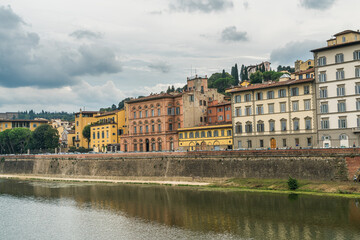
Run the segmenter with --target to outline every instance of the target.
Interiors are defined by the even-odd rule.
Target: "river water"
[[[49,240],[64,239],[360,239],[360,200],[328,197],[242,192],[230,192],[202,191],[181,187],[175,187],[144,185],[129,185],[30,181],[0,180],[0,240],[12,239],[16,240],[23,239]]]

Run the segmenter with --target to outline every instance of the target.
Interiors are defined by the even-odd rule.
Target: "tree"
[[[263,78],[263,74],[259,71],[254,72],[256,73],[251,74],[250,78],[250,82],[253,84],[258,83],[262,83]]]
[[[9,153],[7,154],[13,153],[13,152],[10,145],[9,134],[11,130],[12,129],[7,129],[7,130],[0,132],[0,144],[1,152],[4,153]]]
[[[226,78],[226,73],[224,69],[222,71],[222,75],[221,76],[222,78]]]
[[[219,93],[225,93],[225,89],[230,87],[234,85],[234,78],[228,73],[224,72],[222,73],[216,73],[212,74],[210,78],[208,80],[208,84],[209,88],[216,88]],[[221,77],[224,76],[226,77]]]
[[[12,147],[13,153],[24,153],[29,148],[31,136],[31,130],[26,128],[14,128],[9,132],[8,137],[10,143]]]
[[[234,79],[234,84],[235,86],[239,85],[239,81],[240,83],[239,78],[239,73],[237,64],[235,64],[234,77],[233,75]]]
[[[58,131],[51,126],[47,124],[43,124],[36,128],[33,132],[31,138],[31,148],[34,149],[53,149],[58,147],[59,145],[59,136]]]
[[[86,140],[87,138],[88,144],[88,148],[90,147],[91,131],[91,127],[90,125],[86,125],[83,130],[82,133],[83,136]]]
[[[117,108],[115,104],[112,104],[112,107],[111,107],[114,112]]]
[[[244,81],[245,80],[244,71],[244,65],[242,64],[240,72],[240,77],[241,81]]]
[[[171,92],[175,92],[175,88],[174,85],[172,85],[171,90]]]

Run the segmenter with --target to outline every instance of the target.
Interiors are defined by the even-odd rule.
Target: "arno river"
[[[73,183],[5,180],[0,180],[0,239],[48,239],[52,240],[59,239],[360,239],[360,200],[302,195],[268,194],[261,193],[200,191],[182,187],[174,187],[143,185],[129,185]]]

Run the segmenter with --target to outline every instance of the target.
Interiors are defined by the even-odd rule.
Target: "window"
[[[310,110],[311,108],[311,100],[304,100],[304,110]]]
[[[147,124],[145,127],[145,132],[148,133],[149,132],[149,128]]]
[[[263,98],[263,93],[262,92],[258,92],[257,94],[256,92],[256,100],[262,100]]]
[[[241,95],[236,95],[235,98],[235,103],[241,103]]]
[[[202,106],[203,104],[202,100],[199,100],[199,105]]]
[[[227,121],[228,120],[230,120],[230,115],[228,113],[226,116]]]
[[[327,81],[326,72],[320,72],[319,77],[319,82],[326,82]]]
[[[189,133],[189,138],[194,138],[194,133],[192,132]]]
[[[155,133],[155,125],[152,125],[151,129],[153,133],[154,131]]]
[[[142,133],[143,131],[143,127],[141,126],[139,126],[139,133]]]
[[[194,95],[189,95],[189,100],[190,102],[194,102]]]
[[[97,138],[100,139],[100,132],[97,132]],[[134,127],[135,128],[135,133],[136,133],[136,127]],[[78,136],[77,136],[78,137]],[[77,138],[78,139],[78,138]]]
[[[214,130],[214,137],[218,137],[219,135],[218,130]]]
[[[264,140],[261,139],[259,143],[259,145],[262,149],[264,146]]]
[[[287,127],[286,129],[286,120],[282,119],[284,120],[279,121],[281,122],[281,131],[286,131]]]
[[[320,57],[318,60],[318,65],[321,66],[325,66],[326,64],[326,57]]]
[[[287,147],[287,143],[286,139],[282,139],[283,147]]]
[[[188,135],[186,131],[184,134],[184,138],[188,138]]]
[[[139,118],[142,118],[142,111],[140,111],[139,114]]]
[[[195,132],[195,138],[199,138],[200,135],[199,132]]]
[[[347,126],[347,122],[345,117],[341,117],[340,119],[339,117],[338,123],[338,127],[341,128],[346,128]]]
[[[341,52],[341,54],[336,54],[335,57],[335,63],[343,63],[344,61],[344,56]]]
[[[270,132],[274,132],[275,130],[275,121],[271,121],[273,120],[269,121],[269,130]]]
[[[312,146],[312,138],[307,138],[307,145],[308,147]]]
[[[251,94],[246,94],[245,96],[245,100],[243,101],[247,102],[250,102],[251,100]]]
[[[327,87],[323,87],[325,88],[320,88],[320,98],[327,98]]]
[[[238,134],[242,133],[242,124],[240,123],[238,124],[236,124],[235,127],[235,132]]]
[[[251,122],[247,122],[245,128],[245,132],[248,133],[252,133],[252,123]]]
[[[248,148],[252,148],[252,141],[250,140],[247,141]]]
[[[158,116],[161,116],[161,109],[159,107],[158,112]]]
[[[306,118],[305,121],[305,128],[306,130],[310,130],[311,128],[311,119],[310,118]]]
[[[344,101],[338,101],[337,108],[338,106],[338,112],[345,112],[346,110],[346,102]]]
[[[261,121],[260,120],[257,124],[257,132],[264,132],[264,123]]]
[[[210,131],[207,132],[207,137],[212,137],[212,132]]]
[[[295,138],[295,146],[299,146],[299,138]]]
[[[268,104],[268,112],[269,114],[274,113],[274,104]]]
[[[158,132],[161,132],[161,124],[158,124]]]
[[[310,94],[310,86],[306,85],[308,86],[304,86],[304,95]]]
[[[218,121],[223,121],[223,116],[221,115],[219,116],[218,117]]]
[[[294,112],[299,110],[299,102],[297,101],[293,101],[292,104],[292,109]]]
[[[134,126],[134,131],[135,135],[137,132],[137,128],[138,127]]]
[[[204,86],[201,86],[201,92],[203,95],[204,91]]]
[[[37,126],[37,124],[33,124],[33,128],[36,128]]]
[[[278,92],[279,98],[287,97],[286,96],[286,89],[280,89]]]
[[[287,103],[284,102],[280,103],[280,112],[286,112],[286,104]]]
[[[174,115],[174,108],[168,108],[167,110],[167,114],[170,115]]]
[[[239,107],[235,109],[235,116],[238,117],[242,115],[241,107]]]
[[[259,115],[263,114],[263,105],[258,105],[256,108],[256,113]]]
[[[136,119],[136,112],[134,112],[134,119]]]
[[[344,35],[342,38],[342,42],[346,42],[346,37]]]
[[[274,99],[274,91],[268,91],[267,94],[267,99]]]
[[[225,136],[225,131],[223,130],[221,130],[221,136]]]
[[[105,138],[105,135],[104,131],[102,131],[101,136],[103,138]]]
[[[93,132],[93,139],[97,138],[96,137],[95,132]]]
[[[360,99],[356,99],[356,109],[359,110],[360,110]]]
[[[303,79],[303,75],[299,75],[299,80],[302,80]]]
[[[344,71],[343,69],[338,69],[336,73],[336,80],[343,80],[345,78]]]
[[[232,131],[231,130],[227,130],[227,136],[232,136]]]
[[[180,107],[176,107],[176,115],[179,115],[180,113]]]
[[[327,118],[322,118],[321,121],[321,129],[329,129],[330,125],[329,127],[330,123],[329,125],[329,119]]]
[[[245,109],[245,114],[246,116],[250,116],[252,114],[251,111],[251,107],[249,106],[248,105]]]
[[[360,67],[356,67],[355,70],[355,77],[358,78],[360,77]]]
[[[299,118],[298,120],[297,118],[293,120],[293,130],[296,131],[300,130],[299,122]]]
[[[360,125],[360,116],[357,116],[357,126],[359,129]]]
[[[324,102],[320,104],[320,112],[323,113],[328,113],[328,103],[326,102]]]
[[[298,96],[299,94],[299,88],[295,87],[296,88],[291,88],[291,96]]]
[[[179,139],[182,139],[183,137],[183,133],[180,133],[179,135]]]
[[[360,60],[360,50],[356,50],[358,51],[354,51],[353,54],[354,60]]]
[[[151,112],[151,116],[154,117],[155,113],[154,114],[154,109],[152,109]]]
[[[337,85],[337,96],[345,96],[345,85]]]
[[[201,137],[204,138],[206,137],[205,131],[201,131]]]
[[[145,117],[148,117],[148,110],[145,110]]]

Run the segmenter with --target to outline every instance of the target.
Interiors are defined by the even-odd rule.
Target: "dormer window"
[[[342,37],[342,42],[346,42],[346,37]]]

